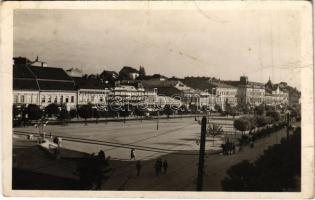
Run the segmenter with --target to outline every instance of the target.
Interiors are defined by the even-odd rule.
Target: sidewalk
[[[114,117],[100,118],[88,118],[87,120],[80,118],[74,118],[62,121],[57,119],[48,119],[50,125],[58,125],[66,123],[94,123],[109,122],[113,122],[132,121],[151,120],[155,120],[158,118],[157,116],[153,116],[146,118],[144,117],[142,118],[134,116],[130,116],[125,118],[122,117],[118,118]],[[197,116],[198,119],[201,119],[203,115],[202,114],[198,115],[192,114],[187,114],[185,115],[171,115],[168,117],[164,115],[159,116],[159,120],[160,119],[171,119],[190,118],[194,118]],[[238,118],[240,116],[235,116],[234,118],[231,116],[222,116],[218,113],[214,113],[209,116],[212,119],[218,119],[233,120]],[[29,121],[30,124],[35,124],[37,120],[33,121]]]
[[[133,190],[156,191],[195,191],[196,184],[197,170],[198,156],[193,155],[181,155],[170,154],[159,157],[163,160],[167,160],[169,168],[168,169],[167,174],[163,174],[158,177],[155,175],[154,166],[156,160],[151,160],[143,162],[140,177],[136,176],[136,166],[134,161],[126,162],[126,164],[122,164],[116,170],[111,178],[103,186],[103,190]],[[221,180],[224,178],[226,170],[230,167],[244,160],[255,161],[269,146],[280,143],[281,138],[286,137],[286,130],[283,129],[270,135],[270,137],[263,138],[257,141],[254,148],[243,147],[242,151],[232,155],[228,155],[214,154],[206,156],[205,165],[204,191],[221,191]],[[191,151],[188,153],[197,153]]]
[[[70,150],[62,149],[61,159],[56,160],[49,154],[38,147],[35,142],[29,141],[22,138],[14,138],[13,147],[14,160],[16,160],[13,176],[13,187],[16,189],[67,189],[73,190],[78,188],[78,178],[73,174],[76,170],[76,160],[86,156],[88,154]],[[163,160],[167,160],[169,167],[167,173],[157,177],[155,174],[154,166],[156,159],[143,161],[140,176],[136,176],[136,166],[135,161],[117,160],[110,160],[110,164],[113,170],[110,178],[102,186],[102,190],[133,190],[156,191],[195,191],[196,183],[198,155],[180,155],[172,153],[158,157]],[[224,178],[226,170],[230,167],[244,160],[252,161],[257,159],[268,147],[274,144],[280,143],[281,138],[286,137],[286,130],[284,129],[272,134],[268,137],[256,141],[254,148],[245,147],[239,152],[233,155],[207,154],[205,161],[204,191],[221,191],[221,180]],[[191,153],[198,154],[198,151],[181,151],[181,153]],[[111,155],[105,152],[107,156]]]
[[[81,158],[86,155],[83,153],[69,150],[65,149],[62,149],[62,159],[56,159],[51,155],[47,152],[39,147],[36,142],[27,140],[22,138],[13,138],[13,177],[12,181],[13,189],[63,189],[68,190],[78,189],[78,178],[73,174],[76,170],[76,159]]]

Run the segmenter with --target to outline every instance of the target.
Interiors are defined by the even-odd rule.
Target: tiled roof
[[[61,90],[70,91],[74,91],[75,89],[75,87],[74,82],[68,81],[63,81],[65,82],[60,81],[56,81],[42,80],[38,80],[38,83],[41,90],[56,90],[63,91]]]
[[[30,78],[35,79],[34,75],[31,72],[25,65],[14,65],[13,68],[13,78]]]
[[[120,71],[121,74],[122,72],[125,73],[139,73],[138,70],[137,70],[133,68],[128,66],[124,66]]]
[[[33,66],[29,66],[29,68],[34,74],[37,79],[43,79],[60,80],[67,80],[72,81],[71,77],[67,75],[67,74],[62,68],[46,67]]]
[[[77,89],[104,89],[109,87],[106,84],[102,83],[102,81],[98,79],[88,78],[76,77],[72,77],[75,83]]]
[[[17,90],[19,89],[24,90],[62,90],[71,91],[75,90],[74,82],[66,73],[62,68],[40,67],[36,66],[16,65],[13,68],[13,88]]]
[[[215,87],[226,88],[236,88],[234,86],[227,84],[226,84],[222,82],[211,82],[209,83],[211,87]]]
[[[39,90],[37,83],[35,79],[26,79],[14,78],[13,81],[13,90]]]
[[[161,87],[156,87],[157,89],[157,94],[160,95],[170,96],[170,97],[175,95],[179,95],[183,92],[181,91],[176,88],[172,86],[163,86]]]

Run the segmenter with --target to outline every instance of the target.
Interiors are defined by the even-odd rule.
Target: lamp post
[[[160,129],[159,128],[159,106],[157,106],[157,119],[156,130]],[[154,102],[157,103],[157,99],[158,101],[157,96],[157,88],[154,88],[154,92],[155,96],[154,94],[155,100]]]
[[[45,135],[44,128],[48,123],[48,120],[45,120],[45,118],[40,118],[42,119],[39,119],[35,125],[36,128],[38,128],[39,134],[39,135],[43,137],[43,141],[45,139]]]

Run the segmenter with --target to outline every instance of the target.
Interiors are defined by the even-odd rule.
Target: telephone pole
[[[198,169],[197,186],[197,191],[202,191],[203,185],[204,167],[204,163],[205,147],[206,127],[207,123],[207,119],[205,116],[202,118],[201,125],[201,132],[200,145],[199,158]]]

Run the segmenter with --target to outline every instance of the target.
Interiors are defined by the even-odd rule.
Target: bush
[[[42,117],[43,112],[42,111],[36,104],[29,104],[28,107],[27,107],[25,112],[26,112],[27,115],[28,113],[28,119],[33,120],[37,120]]]
[[[84,105],[80,106],[78,110],[78,114],[80,117],[85,119],[86,120],[88,119],[86,118],[91,118],[93,114],[92,107],[92,106],[88,104],[89,105]]]
[[[47,105],[45,109],[45,113],[48,114],[49,117],[53,116],[52,115],[56,116],[58,115],[60,111],[57,104],[53,103],[52,103],[48,105]]]
[[[262,127],[270,123],[271,122],[270,117],[262,116],[256,116],[256,121],[255,119],[256,123],[257,128],[258,127]]]
[[[251,125],[250,124],[249,120],[243,117],[241,118],[239,118],[235,120],[234,121],[233,125],[236,130],[237,128],[237,130],[242,132],[243,133],[248,130],[249,130]]]
[[[77,115],[77,111],[73,109],[72,110],[71,109],[69,113],[71,118],[75,118]]]
[[[264,154],[255,161],[251,163],[247,161],[243,161],[235,165],[228,169],[225,177],[221,183],[224,191],[244,191],[248,192],[257,191],[280,192],[287,191],[300,191],[301,189],[301,132],[300,128],[297,128],[293,135],[287,139],[282,139],[280,144],[277,144],[265,150]]]
[[[222,113],[222,110],[221,105],[220,107],[217,103],[215,106],[216,107],[214,107],[217,112]]]
[[[271,110],[273,111],[268,111],[266,114],[266,116],[271,117],[272,121],[275,123],[279,121],[280,119],[280,113],[277,111]]]
[[[60,112],[59,117],[57,117],[61,120],[69,119],[70,118],[70,114],[69,113],[66,109],[62,109]]]
[[[264,115],[265,111],[265,107],[264,104],[260,104],[260,105],[255,107],[254,110],[257,115]]]

